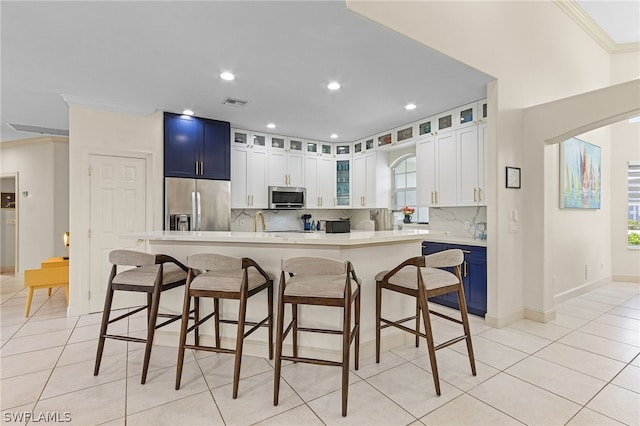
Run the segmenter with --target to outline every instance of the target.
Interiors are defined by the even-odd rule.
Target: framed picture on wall
[[[506,166],[506,188],[513,188],[517,189],[521,188],[521,168]]]
[[[2,192],[0,196],[1,204],[0,208],[15,208],[15,193],[11,192],[12,193],[6,192]]]
[[[593,209],[600,209],[601,201],[601,148],[576,138],[571,138],[560,143],[560,208]]]

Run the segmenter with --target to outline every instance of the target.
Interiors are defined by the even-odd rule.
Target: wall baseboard
[[[554,306],[565,301],[581,295],[586,293],[590,291],[601,287],[611,282],[611,277],[609,276],[593,281],[554,295]]]
[[[492,316],[488,314],[485,317],[485,323],[490,326],[496,328],[503,328],[515,322],[525,318],[525,309],[520,309],[507,315],[500,317]]]
[[[536,311],[528,309],[525,309],[525,318],[534,321],[542,323],[547,323],[555,319],[556,319],[556,310],[552,309],[545,312]]]
[[[612,277],[612,281],[617,282],[623,282],[640,283],[640,276],[633,276],[619,275],[615,275],[613,276]]]

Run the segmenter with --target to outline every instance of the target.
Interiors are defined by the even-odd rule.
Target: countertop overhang
[[[251,232],[229,231],[154,231],[125,234],[121,236],[126,239],[135,239],[160,242],[225,243],[276,244],[287,244],[337,246],[354,246],[412,241],[423,241],[442,242],[486,247],[486,241],[451,234],[447,232],[416,229],[406,229],[402,230],[376,231],[356,231],[334,234],[322,232],[271,232],[267,231]]]
[[[125,234],[121,237],[128,239],[137,239],[150,241],[175,242],[222,243],[280,244],[295,244],[336,246],[353,246],[412,241],[422,241],[433,232],[425,230],[393,230],[389,231],[353,231],[349,233],[342,233],[334,234],[322,232],[301,233],[297,232],[254,232],[218,231],[157,231]]]

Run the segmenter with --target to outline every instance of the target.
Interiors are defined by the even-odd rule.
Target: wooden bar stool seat
[[[175,389],[180,388],[185,349],[191,349],[222,353],[233,353],[235,357],[232,397],[237,398],[244,339],[261,327],[268,327],[268,343],[269,359],[273,359],[273,276],[267,273],[252,259],[226,256],[209,253],[188,256],[188,274],[185,292],[178,354]],[[266,289],[267,293],[267,313],[265,318],[256,322],[246,321],[248,298]],[[220,323],[235,324],[237,328],[235,349],[221,348]],[[215,346],[200,345],[198,330],[200,326],[211,318],[214,318],[215,332]],[[232,299],[239,300],[239,310],[237,319],[220,318],[220,299]],[[213,312],[203,318],[199,317],[199,300],[202,296],[213,299]],[[193,297],[195,306],[194,324],[188,328],[190,305]],[[194,345],[186,345],[187,333],[194,331]],[[245,326],[253,327],[245,333]]]
[[[346,416],[347,411],[350,346],[354,343],[355,370],[358,370],[359,356],[360,313],[360,282],[350,262],[320,257],[298,257],[283,260],[280,281],[276,338],[276,354],[274,378],[274,405],[278,405],[282,360],[322,365],[338,366],[342,367],[342,416]],[[341,362],[298,356],[298,332],[309,332],[342,335],[342,358]],[[343,312],[342,328],[338,330],[319,328],[301,327],[298,320],[298,305],[332,306],[342,308]],[[290,356],[282,354],[283,342],[292,330],[293,354]],[[289,324],[284,328],[284,306],[287,302],[292,306],[292,318]],[[354,325],[352,328],[352,303],[354,307]]]
[[[128,250],[112,250],[109,255],[109,261],[112,265],[111,271],[108,282],[94,371],[94,376],[98,375],[106,338],[141,343],[145,343],[145,351],[141,383],[145,384],[146,380],[155,330],[180,319],[182,315],[166,314],[158,313],[161,292],[185,285],[187,274],[187,267],[172,257],[160,254],[156,255]],[[147,318],[148,322],[146,339],[108,333],[108,326],[113,323],[124,319],[147,308]],[[134,309],[127,313],[109,320],[114,294],[117,290],[121,291],[142,292],[147,294],[147,304]],[[118,266],[135,267],[118,273]],[[158,317],[170,318],[161,324],[156,324]]]
[[[427,255],[408,259],[390,271],[382,271],[376,275],[376,363],[380,362],[380,348],[381,328],[394,327],[415,335],[415,344],[418,348],[420,336],[426,338],[436,393],[440,395],[440,388],[438,370],[435,351],[459,342],[465,339],[471,367],[472,375],[476,376],[476,369],[466,305],[460,270],[460,266],[464,260],[463,252],[457,248]],[[416,301],[416,315],[393,321],[382,317],[382,293],[383,289],[414,297]],[[449,340],[436,346],[434,342],[431,324],[430,313],[463,326],[464,334]],[[427,299],[456,291],[460,308],[461,320],[429,309]],[[415,319],[415,329],[411,329],[401,324]],[[424,334],[420,330],[420,320],[422,314],[425,330]],[[453,273],[446,270],[439,268],[453,268]]]

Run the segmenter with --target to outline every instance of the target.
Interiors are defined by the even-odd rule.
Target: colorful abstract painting
[[[599,209],[601,202],[601,148],[576,138],[572,138],[560,143],[560,208]]]

